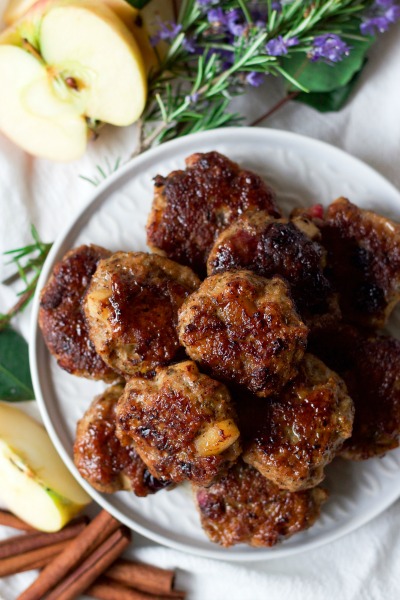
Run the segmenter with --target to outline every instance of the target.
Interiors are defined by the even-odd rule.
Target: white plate
[[[172,170],[184,167],[184,158],[194,152],[217,150],[262,175],[277,191],[279,204],[285,211],[296,205],[308,205],[318,202],[327,204],[340,195],[346,196],[359,205],[377,210],[389,216],[400,217],[400,194],[392,185],[369,167],[345,153],[326,144],[291,133],[273,130],[249,128],[232,128],[193,135],[163,145],[140,156],[121,169],[98,188],[92,200],[74,219],[54,245],[43,270],[38,286],[39,291],[46,282],[55,263],[69,249],[83,243],[99,244],[113,250],[146,250],[145,225],[152,200],[152,178],[159,173],[165,175]],[[125,524],[155,541],[177,549],[224,560],[262,560],[290,555],[322,544],[337,538],[368,521],[389,506],[400,494],[400,449],[392,452],[383,458],[354,463],[338,459],[328,467],[325,482],[331,497],[324,507],[321,518],[312,528],[271,549],[257,549],[240,545],[227,550],[208,541],[200,526],[198,517],[188,489],[184,487],[170,492],[163,491],[147,498],[136,498],[133,494],[122,492],[112,495],[102,495],[81,479],[72,462],[72,449],[76,422],[81,417],[95,395],[103,390],[104,385],[71,376],[59,369],[47,351],[37,325],[39,298],[37,294],[34,302],[30,356],[34,389],[46,427],[63,460],[94,500]]]

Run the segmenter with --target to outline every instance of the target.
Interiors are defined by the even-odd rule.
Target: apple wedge
[[[90,497],[85,493],[66,468],[54,448],[44,428],[36,421],[18,409],[4,403],[0,403],[0,496],[12,512],[37,529],[50,532],[59,530],[91,501]]]
[[[45,67],[29,53],[16,46],[0,45],[0,116],[0,129],[13,141],[29,153],[55,160],[69,161],[83,156],[87,143],[87,127],[78,98],[74,98],[66,89],[64,100],[59,97],[52,85]],[[64,84],[59,82],[60,87]]]
[[[85,95],[86,105],[85,115],[91,119],[121,126],[129,125],[138,119],[143,110],[146,99],[146,75],[140,51],[134,38],[123,23],[105,5],[93,0],[62,0],[49,4],[42,19],[40,27],[40,53],[46,64],[51,65],[64,80],[75,82],[77,90]]]

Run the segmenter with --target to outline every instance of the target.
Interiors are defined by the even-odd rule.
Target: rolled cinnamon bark
[[[90,586],[84,593],[98,600],[165,600],[165,596],[151,595],[138,590],[131,589],[115,581],[108,580],[105,578],[101,578]]]
[[[0,510],[0,525],[24,531],[37,531],[37,530],[8,511]]]
[[[157,594],[164,594],[171,591],[173,585],[175,573],[171,570],[166,570],[150,565],[134,561],[122,560],[117,560],[106,572],[107,577],[122,584],[148,593]]]
[[[56,557],[69,545],[70,541],[63,541],[21,554],[0,560],[0,577],[8,576],[17,573],[43,567]]]
[[[45,567],[37,579],[19,596],[18,600],[41,600],[51,589],[62,581],[66,574],[76,567],[87,555],[91,553],[113,533],[119,528],[119,522],[105,511],[103,511],[71,542],[70,542],[63,552]]]
[[[18,535],[0,542],[0,560],[13,556],[21,555],[30,551],[74,538],[84,529],[88,522],[87,518],[82,517],[76,520],[59,531],[52,533],[45,533],[34,531],[30,532],[25,535]]]
[[[100,546],[84,560],[84,562],[73,571],[58,585],[46,596],[46,600],[73,600],[90,587],[94,582],[116,559],[126,548],[129,544],[131,540],[131,532],[125,527],[121,527],[116,531]]]

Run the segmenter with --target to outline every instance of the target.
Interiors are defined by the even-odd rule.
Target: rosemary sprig
[[[373,0],[323,0],[282,2],[278,11],[277,3],[270,0],[247,1],[241,0],[222,0],[217,3],[206,3],[195,0],[183,0],[176,25],[170,23],[170,31],[163,26],[164,41],[170,35],[170,48],[157,69],[150,75],[148,101],[141,120],[141,141],[138,153],[164,141],[197,131],[235,124],[242,120],[239,115],[229,110],[231,99],[246,92],[249,75],[259,74],[285,78],[289,83],[300,91],[307,91],[296,79],[282,67],[280,56],[268,51],[266,44],[279,38],[285,42],[296,39],[296,44],[288,45],[285,51],[285,59],[302,51],[306,56],[312,56],[314,37],[330,33],[340,34],[344,39],[348,33],[349,39],[366,39],[353,34],[355,20],[359,24],[366,9],[371,6]],[[226,23],[218,22],[218,14],[224,19],[234,14],[242,15],[242,26],[239,31],[227,35]],[[254,23],[256,11],[264,16]],[[211,18],[211,10],[217,16]]]
[[[25,288],[17,294],[19,298],[15,305],[6,314],[0,314],[0,331],[6,328],[14,316],[24,310],[32,298],[34,294],[41,270],[52,245],[52,243],[45,243],[41,240],[35,227],[31,224],[31,234],[33,239],[33,243],[23,247],[3,253],[11,258],[8,264],[13,263],[17,269],[16,273],[2,283],[7,283],[15,279],[20,279],[25,283]]]
[[[112,174],[118,170],[121,165],[121,157],[118,157],[112,165],[108,157],[106,157],[105,162],[105,166],[96,165],[96,173],[91,177],[79,174],[79,178],[87,182],[96,187],[103,181],[109,177]]]

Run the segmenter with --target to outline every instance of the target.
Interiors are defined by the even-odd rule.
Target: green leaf
[[[147,5],[151,0],[125,0],[128,4],[135,8],[140,9],[141,9]]]
[[[366,58],[363,66],[346,85],[339,87],[330,92],[322,92],[300,93],[294,99],[294,101],[300,102],[312,107],[320,112],[327,112],[338,111],[345,105],[351,94],[358,80],[363,68],[367,61]]]
[[[363,41],[350,39],[346,40],[351,47],[350,54],[341,61],[334,64],[327,64],[323,62],[311,62],[305,53],[294,53],[289,56],[282,59],[281,63],[285,71],[291,75],[296,81],[310,92],[327,93],[343,87],[350,83],[354,77],[363,67],[366,53],[376,39],[372,37],[368,37]],[[293,91],[296,89],[292,84],[287,91]]]
[[[29,364],[28,345],[22,336],[10,328],[7,328],[0,332],[0,400],[13,401],[17,401],[30,400],[34,399],[34,395],[30,373]]]

